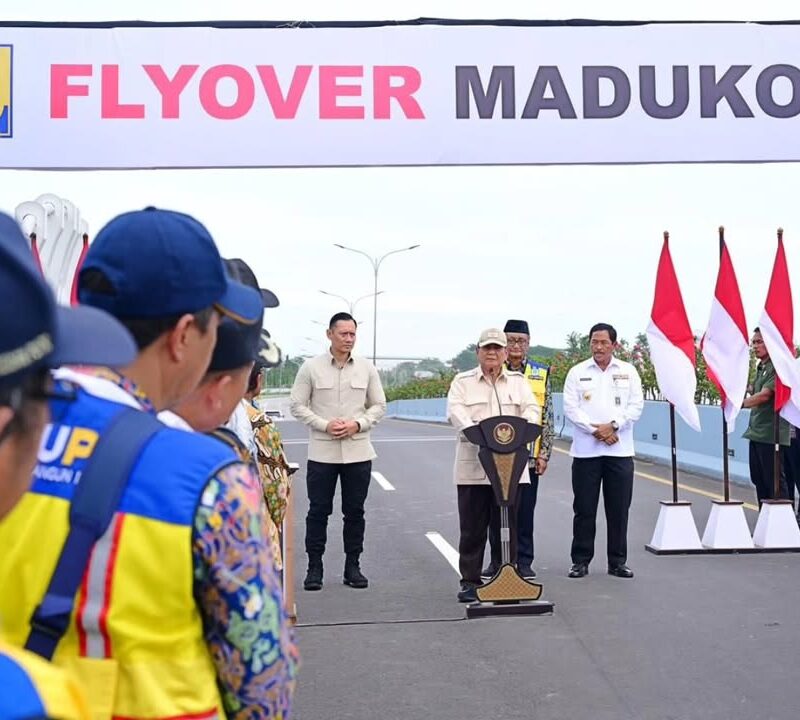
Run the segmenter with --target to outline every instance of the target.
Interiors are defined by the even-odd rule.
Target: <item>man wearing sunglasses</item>
[[[136,350],[132,339],[122,326],[106,313],[89,308],[62,308],[57,306],[52,292],[39,274],[26,241],[15,221],[5,214],[0,214],[0,325],[0,525],[30,485],[41,436],[50,418],[48,399],[63,404],[74,398],[74,389],[53,382],[50,370],[65,363],[123,365],[134,359]],[[6,720],[53,717],[69,720],[89,719],[89,713],[83,693],[71,675],[33,654],[0,642],[0,717]],[[0,587],[8,588],[6,579],[0,575]]]
[[[164,426],[155,419],[157,412],[174,406],[193,391],[206,372],[215,344],[221,315],[246,325],[260,322],[264,305],[259,293],[229,279],[213,239],[201,222],[181,213],[151,208],[119,215],[101,229],[86,256],[78,279],[79,302],[105,310],[121,321],[135,339],[139,355],[119,372],[70,369],[56,375],[82,386],[77,399],[44,437],[33,487],[20,503],[25,517],[13,512],[0,531],[0,575],[20,592],[0,595],[1,631],[9,641],[30,646],[79,672],[95,717],[286,717],[290,712],[297,658],[281,602],[281,589],[262,527],[263,510],[258,482],[250,468],[239,461],[232,449],[210,437]],[[86,495],[87,479],[98,477],[97,467],[104,469],[98,496],[114,485],[123,488],[101,524],[89,513],[90,529],[102,529],[88,555],[76,561],[72,515]],[[136,433],[118,433],[122,420],[133,425]],[[132,442],[141,433],[141,445]]]

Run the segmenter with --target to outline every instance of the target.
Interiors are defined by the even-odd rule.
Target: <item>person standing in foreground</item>
[[[750,410],[749,425],[743,437],[749,440],[749,463],[751,482],[755,486],[759,507],[764,499],[790,499],[787,481],[785,462],[786,450],[790,445],[790,424],[783,418],[779,416],[780,476],[780,496],[775,498],[774,477],[775,445],[774,436],[776,373],[759,328],[755,328],[752,338],[752,346],[758,363],[754,380],[750,395],[743,400],[742,407]]]
[[[481,561],[484,553],[491,516],[497,515],[499,524],[499,510],[492,487],[479,459],[479,447],[468,441],[461,431],[490,417],[501,415],[521,417],[537,425],[541,420],[541,409],[536,402],[530,385],[521,373],[508,371],[504,365],[506,358],[506,334],[498,329],[492,328],[481,332],[477,345],[478,367],[458,374],[453,379],[447,397],[447,418],[458,431],[454,475],[457,491],[460,528],[459,551],[459,568],[461,575],[461,587],[457,597],[460,602],[474,602],[477,598],[476,591],[481,582]],[[517,513],[510,512],[511,563],[517,562]],[[518,486],[531,481],[523,475]],[[519,499],[520,491],[519,487],[515,505]]]
[[[632,499],[634,464],[633,425],[641,415],[644,404],[641,380],[634,366],[613,356],[617,341],[617,332],[611,325],[600,323],[592,327],[589,334],[592,357],[572,367],[566,376],[563,395],[565,416],[574,424],[574,434],[570,453],[573,458],[572,473],[574,519],[573,523],[572,564],[568,574],[571,579],[585,577],[594,554],[597,509],[602,485],[608,532],[607,545],[608,573],[621,578],[633,578],[633,571],[627,566],[627,529],[629,508]]]
[[[327,537],[327,525],[332,509],[337,477],[341,479],[344,548],[346,556],[343,583],[355,588],[367,588],[368,580],[361,572],[359,559],[362,554],[365,528],[364,507],[370,481],[372,461],[376,454],[370,442],[370,430],[386,413],[386,400],[377,369],[365,359],[352,355],[358,325],[349,313],[337,313],[330,320],[326,335],[331,344],[329,351],[306,361],[299,370],[292,389],[290,409],[293,416],[309,426],[310,440],[308,449],[307,482],[309,509],[306,521],[306,552],[308,556],[308,569],[304,584],[304,590],[321,590],[323,582],[323,558]]]
[[[194,390],[208,368],[222,315],[247,325],[260,321],[264,307],[259,293],[229,280],[212,237],[201,223],[185,214],[151,208],[116,216],[97,235],[86,256],[77,282],[80,303],[106,310],[131,331],[139,354],[118,373],[107,369],[62,368],[55,377],[80,385],[76,399],[44,433],[32,488],[0,527],[0,576],[19,592],[0,594],[1,633],[10,643],[35,645],[39,653],[80,674],[94,717],[161,718],[179,717],[286,718],[290,714],[297,667],[297,653],[283,608],[280,584],[262,528],[263,504],[257,477],[227,446],[212,438],[163,426],[155,418],[156,412],[173,407]],[[97,541],[80,543],[92,553],[75,553],[68,513],[77,501],[109,439],[114,452],[132,436],[113,432],[121,419],[148,430],[144,440],[127,449],[128,462],[102,462],[102,473],[121,493],[105,506],[112,511],[107,528]]]
[[[0,524],[31,484],[41,437],[47,423],[52,420],[47,403],[52,399],[65,407],[73,398],[74,389],[55,384],[49,370],[65,363],[116,365],[129,363],[136,355],[136,347],[130,335],[107,314],[88,308],[57,308],[52,292],[40,275],[25,239],[15,221],[5,214],[0,214],[0,308],[20,307],[23,312],[0,312]],[[71,675],[35,654],[0,642],[0,719],[19,720],[34,718],[58,718],[62,720],[88,720],[91,716],[83,691]],[[6,587],[6,578],[0,576],[0,587]]]
[[[534,514],[538,492],[539,477],[545,473],[551,455],[554,434],[553,419],[553,405],[549,365],[529,359],[530,336],[529,327],[525,320],[507,320],[504,329],[507,341],[506,369],[522,374],[529,382],[537,404],[543,409],[542,420],[542,433],[530,449],[529,478],[531,483],[524,483],[519,486],[517,518],[518,526],[518,555],[517,564],[520,575],[526,579],[534,579],[536,574],[532,567],[534,556]],[[501,552],[499,516],[493,515],[490,530],[491,561],[489,566],[482,571],[482,578],[490,579],[499,571]]]

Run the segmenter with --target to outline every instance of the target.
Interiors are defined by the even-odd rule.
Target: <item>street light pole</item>
[[[349,309],[349,313],[353,316],[355,315],[355,306],[362,300],[373,296],[373,294],[381,294],[385,291],[380,291],[380,293],[370,293],[360,297],[352,301],[343,296],[320,289],[320,293],[343,300],[347,304]]]
[[[381,264],[388,256],[419,248],[419,244],[394,250],[387,253],[379,257],[374,257],[361,250],[342,245],[338,243],[334,243],[335,247],[362,255],[367,258],[373,268],[374,276],[374,287],[373,326],[373,364],[376,365],[377,353],[377,308],[378,282],[378,275]]]

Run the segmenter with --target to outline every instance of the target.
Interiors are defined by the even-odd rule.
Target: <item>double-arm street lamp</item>
[[[340,295],[323,290],[319,290],[322,294],[343,300],[347,305],[349,309],[349,313],[353,316],[355,316],[355,307],[361,300],[374,296],[372,295],[382,294],[384,291],[368,294],[360,297],[352,301],[345,297]]]
[[[394,250],[378,257],[374,257],[363,251],[336,243],[334,243],[335,247],[362,255],[368,259],[373,268],[374,274],[374,291],[373,295],[374,299],[373,316],[373,364],[376,364],[377,354],[377,297],[379,293],[378,288],[378,275],[379,269],[382,263],[388,256],[412,250],[421,246],[418,244]]]

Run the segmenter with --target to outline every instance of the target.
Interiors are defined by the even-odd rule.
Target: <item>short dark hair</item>
[[[263,372],[265,368],[264,364],[256,361],[253,366],[248,381],[248,386],[245,394],[252,394],[257,388]]]
[[[350,321],[354,323],[357,328],[357,322],[350,313],[344,312],[340,312],[335,314],[330,318],[329,325],[329,329],[333,329],[337,322],[342,321]]]
[[[154,317],[136,317],[116,318],[132,335],[140,352],[153,343],[163,334],[173,329],[185,313],[180,314]],[[117,291],[110,279],[100,270],[90,268],[83,271],[79,277],[80,288],[99,294],[115,295]],[[215,310],[212,306],[193,313],[195,322],[202,333],[206,332]]]
[[[761,334],[761,332],[760,327],[755,327],[753,331],[753,333],[757,333]]]
[[[592,336],[596,332],[600,332],[604,331],[608,332],[610,339],[612,343],[616,343],[617,339],[617,332],[613,326],[609,324],[605,323],[597,323],[591,327],[589,334],[590,341]]]

